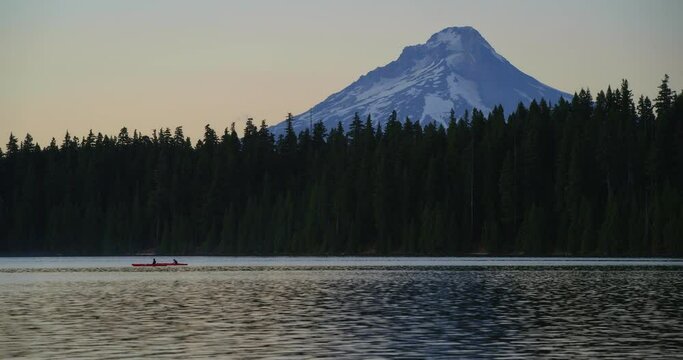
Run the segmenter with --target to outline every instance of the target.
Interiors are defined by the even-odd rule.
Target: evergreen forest
[[[265,124],[248,121],[240,138],[234,126],[218,131],[206,124],[203,138],[194,142],[184,135],[182,127],[160,129],[148,135],[122,128],[117,136],[91,132],[81,137],[67,135],[41,148],[28,133],[22,140],[11,135],[5,149],[0,151],[0,255],[112,255],[136,253],[238,255],[440,255],[683,256],[683,95],[670,90],[667,75],[660,84],[657,99],[635,98],[625,79],[617,90],[609,88],[594,95],[585,89],[552,105],[543,100],[511,109],[496,108],[486,114],[476,109],[459,117],[452,112],[444,124],[423,124],[389,113],[387,122],[357,114],[347,129],[340,124],[327,129],[321,121],[296,134],[289,116],[287,129],[276,137]]]

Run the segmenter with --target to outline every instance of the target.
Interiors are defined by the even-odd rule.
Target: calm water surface
[[[124,358],[128,357],[181,358],[193,357],[278,358],[328,357],[333,358],[404,357],[457,358],[580,357],[643,358],[683,358],[683,260],[546,259],[425,258],[178,258],[192,265],[184,268],[133,269],[130,262],[147,262],[149,258],[102,257],[98,258],[0,258],[0,358]]]

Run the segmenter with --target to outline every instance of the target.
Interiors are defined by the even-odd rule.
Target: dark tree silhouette
[[[258,128],[250,118],[240,139],[233,125],[219,133],[206,124],[203,138],[194,146],[181,127],[158,129],[149,136],[123,128],[116,137],[90,132],[79,139],[67,132],[59,147],[55,138],[42,150],[28,133],[21,142],[11,133],[5,152],[0,152],[0,254],[129,254],[151,250],[172,254],[379,254],[452,255],[478,253],[542,255],[683,256],[683,95],[672,92],[665,75],[654,103],[644,96],[635,101],[626,79],[618,89],[597,92],[595,100],[587,89],[553,105],[542,100],[519,106],[507,116],[499,105],[487,115],[476,109],[458,119],[453,111],[443,124],[415,122],[392,112],[382,126],[356,113],[348,130],[339,125],[329,130],[319,121],[296,133],[289,113],[285,132],[276,139],[263,121]]]

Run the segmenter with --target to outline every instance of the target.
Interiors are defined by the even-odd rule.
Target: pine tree
[[[218,141],[218,137],[215,131],[211,128],[209,124],[206,124],[204,128],[205,129],[204,133],[203,144],[208,149],[212,149],[217,145]]]
[[[131,145],[133,141],[129,136],[128,129],[125,127],[121,128],[121,129],[117,138],[117,144],[121,146],[127,146]],[[67,138],[68,136],[68,131],[67,133]],[[66,143],[66,138],[65,141]]]
[[[173,143],[177,146],[181,147],[185,144],[185,139],[182,126],[177,126],[179,127],[176,127],[174,132]]]
[[[11,133],[10,132],[9,140],[6,146],[7,150],[7,156],[10,157],[14,155],[19,151],[18,142],[17,138]]]
[[[672,90],[668,87],[669,77],[666,73],[659,87],[658,97],[655,100],[655,107],[657,111],[657,116],[660,117],[664,115],[670,108],[672,103],[673,97]]]
[[[280,152],[287,155],[292,161],[291,157],[293,157],[297,149],[297,137],[295,132],[293,128],[293,123],[294,119],[290,112],[287,117],[286,122],[285,136],[279,141]]]
[[[27,133],[24,140],[23,140],[21,144],[20,149],[22,152],[31,152],[35,150],[36,146],[33,142],[33,137],[29,134]]]
[[[362,122],[358,113],[356,112],[354,115],[353,119],[349,127],[349,131],[347,135],[349,139],[352,144],[357,142],[360,140],[362,131],[364,127]]]

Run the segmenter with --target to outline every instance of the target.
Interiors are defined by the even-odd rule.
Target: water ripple
[[[0,358],[26,357],[37,358],[190,358],[225,357],[250,358],[357,358],[384,357],[479,358],[573,357],[590,358],[671,358],[683,353],[683,286],[681,269],[564,268],[542,269],[514,268],[483,269],[438,267],[428,268],[395,267],[387,268],[250,267],[235,269],[198,268],[166,270],[112,270],[6,271],[0,274]]]

